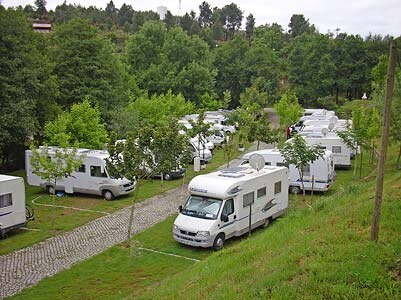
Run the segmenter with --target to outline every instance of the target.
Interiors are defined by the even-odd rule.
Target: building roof
[[[51,29],[51,24],[47,23],[33,23],[32,26],[33,28],[42,29]]]

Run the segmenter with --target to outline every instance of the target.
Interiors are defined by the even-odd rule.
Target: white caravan
[[[249,231],[249,223],[252,229],[262,225],[268,225],[271,221],[284,213],[288,206],[288,169],[284,167],[265,166],[258,171],[246,165],[197,176],[190,181],[189,188],[190,195],[184,206],[180,206],[180,212],[174,223],[173,236],[176,241],[185,244],[198,247],[212,247],[216,250],[221,249],[228,238],[241,235]]]
[[[121,179],[112,178],[108,173],[105,159],[109,157],[108,151],[102,150],[77,149],[77,159],[82,157],[83,162],[79,169],[74,172],[68,177],[58,181],[56,187],[51,183],[44,180],[34,173],[31,168],[30,161],[32,154],[32,150],[26,150],[25,155],[25,162],[27,178],[29,184],[35,186],[40,186],[46,189],[49,193],[53,193],[54,189],[64,191],[67,193],[83,193],[103,196],[106,200],[111,200],[116,197],[130,193],[135,190],[136,181],[131,181],[125,178]],[[57,147],[49,147],[49,154],[52,158]],[[44,147],[41,147],[37,150],[41,151]]]
[[[205,148],[211,150],[209,151],[213,151],[214,147],[214,143],[208,140],[206,137],[200,136],[202,144],[203,144]],[[185,129],[180,133],[184,133],[188,130],[192,129],[192,126],[188,120],[182,119],[183,120],[178,120],[178,123],[182,125]],[[196,137],[193,137],[193,139],[197,139],[197,135]]]
[[[205,148],[205,145],[198,141],[198,139],[192,138],[190,140],[190,146],[192,150],[192,156],[193,160],[195,157],[200,157],[200,159],[206,162],[207,162],[211,161],[212,157],[212,154],[210,150]]]
[[[327,135],[319,134],[315,134],[313,133],[303,137],[308,145],[319,145],[323,149],[329,150],[333,153],[334,163],[335,167],[350,168],[351,166],[351,158],[353,155],[352,150],[343,142],[341,138],[334,133],[328,133]]]
[[[221,145],[225,140],[225,136],[223,131],[213,131],[215,132],[211,132],[211,134],[205,138],[209,141],[210,142],[211,142],[215,145]]]
[[[6,232],[13,229],[25,226],[27,221],[26,217],[25,198],[25,189],[24,182],[23,178],[19,177],[4,175],[0,175],[0,237],[3,237]]]
[[[303,169],[305,190],[312,190],[312,178],[314,179],[313,190],[316,191],[327,191],[333,183],[335,179],[335,175],[333,155],[331,151],[326,150],[323,156]],[[241,165],[248,163],[251,155],[258,154],[264,158],[266,165],[273,166],[288,166],[284,162],[284,158],[278,149],[266,149],[248,153],[243,156],[242,159]],[[290,177],[289,188],[290,192],[295,194],[300,192],[302,189],[302,185],[298,170],[294,165],[289,165],[289,177]]]

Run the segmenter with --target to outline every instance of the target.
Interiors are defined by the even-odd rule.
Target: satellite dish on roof
[[[330,116],[329,122],[335,124],[337,123],[338,119],[338,117],[336,116],[332,116],[331,118]]]
[[[335,124],[334,123],[330,123],[328,126],[328,130],[331,131],[335,128]]]
[[[265,161],[262,155],[255,153],[256,154],[252,154],[249,159],[249,163],[252,168],[258,171],[264,167],[265,163]]]
[[[328,133],[330,131],[326,128],[322,128],[322,133],[325,137]]]

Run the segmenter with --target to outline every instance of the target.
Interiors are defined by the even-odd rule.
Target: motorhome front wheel
[[[106,191],[103,191],[103,196],[105,200],[109,201],[114,199],[114,196],[112,192],[108,190],[104,190]]]
[[[217,251],[222,249],[224,245],[225,238],[223,233],[219,233],[216,237],[213,244],[213,250]]]
[[[302,191],[301,190],[298,186],[293,186],[290,188],[290,192],[293,194],[298,194]]]

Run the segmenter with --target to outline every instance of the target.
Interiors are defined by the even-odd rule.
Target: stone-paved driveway
[[[32,246],[0,257],[0,299],[17,293],[23,289],[37,283],[44,278],[69,268],[74,264],[89,258],[121,242],[126,239],[130,208],[124,208],[112,214],[97,219],[66,233],[48,239]],[[179,205],[183,203],[188,194],[186,185],[146,200],[137,204],[135,208],[135,220],[132,230],[132,235],[140,232],[165,219],[176,212]],[[230,166],[238,165],[240,160],[236,159],[230,162]],[[270,145],[263,144],[261,148],[268,148]],[[248,151],[253,151],[256,147],[252,146]]]

